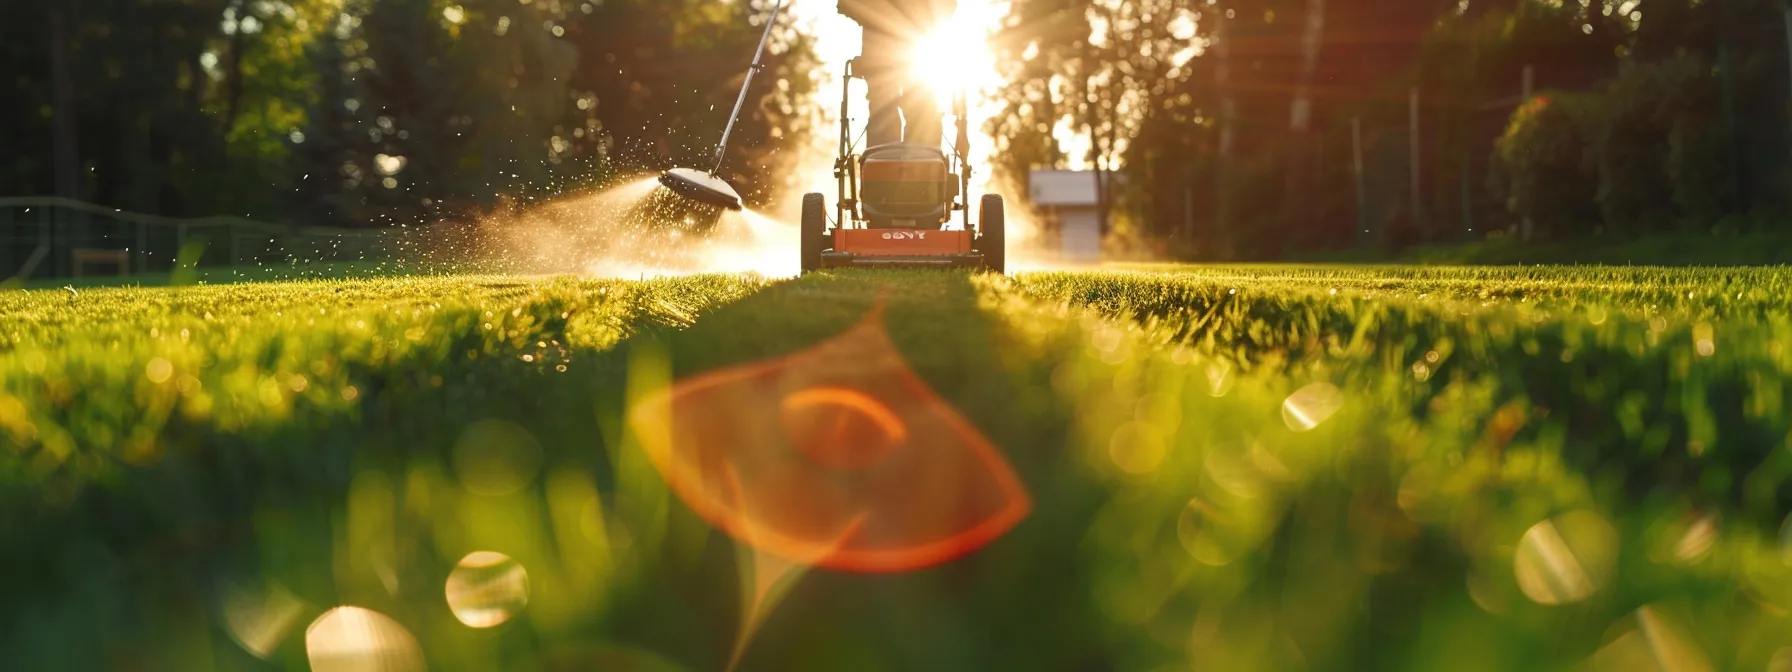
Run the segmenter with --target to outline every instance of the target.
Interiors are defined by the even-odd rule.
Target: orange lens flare
[[[858,325],[807,350],[783,358],[713,372],[682,381],[631,408],[630,419],[647,455],[682,500],[704,519],[757,550],[803,564],[855,572],[902,572],[924,568],[963,556],[999,538],[1028,514],[1032,501],[1000,452],[909,368],[881,328],[881,305]]]
[[[818,465],[841,471],[855,471],[869,468],[907,441],[907,430],[890,409],[871,397],[852,389],[839,387],[825,387],[800,391],[782,400],[781,409],[785,432],[798,450]]]

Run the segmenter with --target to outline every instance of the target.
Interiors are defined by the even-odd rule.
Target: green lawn
[[[372,261],[264,263],[256,265],[183,267],[171,272],[136,273],[128,275],[100,275],[72,278],[36,279],[26,282],[11,278],[0,283],[0,289],[42,289],[65,288],[81,289],[105,287],[171,287],[231,283],[388,278],[408,277],[423,274],[433,275],[479,273],[469,265],[423,262]]]
[[[921,378],[1005,453],[1034,502],[1029,518],[985,548],[947,565],[895,575],[807,572],[767,619],[745,652],[740,670],[1568,669],[1632,669],[1651,657],[1664,669],[1761,669],[1792,656],[1792,565],[1781,553],[1780,525],[1792,505],[1792,410],[1785,407],[1792,370],[1792,270],[1766,269],[1144,266],[1116,271],[987,276],[920,272],[822,273],[784,282],[717,276],[632,282],[468,276],[219,284],[186,287],[0,290],[0,521],[4,540],[0,666],[16,669],[308,669],[306,625],[335,605],[356,605],[396,619],[434,670],[722,670],[741,614],[736,548],[671,494],[622,419],[631,402],[677,378],[803,350],[854,325],[884,296],[889,338]],[[528,605],[503,590],[480,597],[510,620],[475,629],[456,619],[443,590],[458,560],[475,551],[501,551],[528,572]]]

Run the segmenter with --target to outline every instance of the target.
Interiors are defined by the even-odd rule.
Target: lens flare
[[[788,560],[846,571],[903,573],[959,558],[1002,536],[1031,510],[1030,498],[1000,452],[910,370],[882,328],[880,303],[860,324],[805,351],[779,359],[703,374],[646,398],[630,410],[630,422],[653,463],[679,495],[698,514],[743,542]]]
[[[786,433],[799,451],[819,465],[841,471],[857,471],[874,465],[907,441],[907,429],[886,405],[859,391],[846,387],[826,386],[800,391],[785,398],[781,404],[781,415]]]

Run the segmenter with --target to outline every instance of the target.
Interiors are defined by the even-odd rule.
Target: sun
[[[1001,82],[996,67],[995,56],[989,46],[983,7],[989,3],[966,0],[953,17],[916,41],[914,50],[909,56],[911,75],[930,88],[942,103],[949,104],[957,95],[964,94],[973,106]]]
[[[936,94],[945,115],[941,142],[949,148],[954,143],[952,101],[960,92],[966,96],[969,136],[968,159],[977,169],[972,173],[972,193],[986,193],[993,173],[988,168],[994,143],[980,132],[988,120],[1002,112],[998,94],[1003,82],[990,44],[992,27],[999,26],[1009,9],[1009,0],[958,0],[954,15],[929,33],[916,39],[912,53],[902,54],[912,76]],[[820,85],[810,98],[812,107],[822,112],[827,124],[840,123],[832,115],[840,103],[840,82],[837,77],[849,60],[862,54],[861,27],[836,11],[834,2],[794,3],[792,11],[816,37],[815,49],[822,62]],[[814,157],[792,182],[803,186],[795,191],[833,192],[835,185],[832,169],[835,149],[833,133],[819,134]],[[847,116],[852,121],[851,136],[861,138],[868,113],[863,82],[852,83]]]

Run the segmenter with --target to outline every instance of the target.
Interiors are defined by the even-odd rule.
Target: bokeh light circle
[[[1600,515],[1583,510],[1568,513],[1535,524],[1525,532],[1520,541],[1515,559],[1515,575],[1521,590],[1532,600],[1540,604],[1555,605],[1581,601],[1591,596],[1609,583],[1617,552],[1618,534]]]
[[[1117,428],[1110,437],[1109,446],[1109,455],[1113,462],[1123,470],[1132,474],[1146,474],[1156,469],[1163,459],[1166,452],[1165,442],[1154,426],[1138,422],[1128,422]]]
[[[1177,530],[1178,539],[1186,552],[1201,563],[1213,566],[1224,566],[1238,558],[1246,549],[1248,542],[1243,530],[1237,528],[1236,521],[1207,500],[1197,497],[1188,502],[1178,517]]]
[[[448,577],[445,588],[447,602],[456,619],[468,626],[476,628],[494,627],[511,619],[525,608],[529,599],[529,584],[527,572],[521,563],[504,554],[490,551],[476,551],[462,558]]]
[[[306,649],[312,672],[420,672],[426,669],[422,650],[414,636],[398,622],[385,615],[368,609],[351,606],[342,606],[330,610],[313,621],[306,631]]]
[[[1285,425],[1293,431],[1303,432],[1312,430],[1335,414],[1344,405],[1344,393],[1334,384],[1323,382],[1317,382],[1302,387],[1285,399],[1282,405],[1282,412]]]
[[[464,429],[453,450],[453,465],[461,482],[469,491],[483,495],[506,495],[520,490],[533,481],[540,469],[543,452],[535,437],[526,429],[515,423],[503,420],[489,419],[472,422]]]
[[[225,628],[231,638],[247,651],[261,659],[270,659],[291,628],[299,623],[306,604],[294,594],[278,586],[248,586],[232,584],[226,587],[221,608]]]

